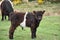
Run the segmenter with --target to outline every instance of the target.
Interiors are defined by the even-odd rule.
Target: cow
[[[13,12],[13,6],[11,1],[9,0],[2,0],[1,3],[0,7],[1,5],[1,11],[2,17],[1,21],[3,21],[5,19],[6,21],[6,16],[8,16],[8,20],[9,20],[9,16],[10,12]]]
[[[9,31],[9,39],[13,39],[13,35],[15,30],[18,26],[20,26],[24,28],[26,27],[30,27],[31,31],[31,37],[32,39],[36,38],[36,32],[40,22],[42,19],[43,13],[44,15],[45,10],[41,11],[37,11],[29,12],[12,12],[10,13],[10,17],[11,25]]]

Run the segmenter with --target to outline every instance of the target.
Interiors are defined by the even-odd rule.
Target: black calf
[[[24,27],[27,26],[27,27],[30,27],[31,30],[31,36],[33,40],[34,38],[36,38],[36,31],[37,31],[37,28],[39,26],[39,24],[42,19],[42,17],[45,11],[33,11],[32,13],[31,12],[28,12],[28,13],[22,13],[22,12],[13,12],[11,13],[12,15],[10,16],[10,19],[11,19],[11,26],[9,31],[9,37],[10,39],[13,39],[13,35],[15,30],[19,25],[23,27],[24,26]],[[20,25],[21,23],[23,23],[23,25]],[[24,20],[26,21],[24,22]],[[26,24],[24,25],[24,23]],[[26,19],[26,20],[25,19]]]
[[[11,4],[10,1],[6,0],[4,0],[3,2],[2,0],[1,7],[2,19],[1,20],[3,21],[5,17],[5,20],[7,15],[9,20],[9,17],[10,12],[13,12],[13,9]]]

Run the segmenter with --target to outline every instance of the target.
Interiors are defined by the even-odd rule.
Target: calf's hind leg
[[[13,39],[13,35],[15,30],[17,27],[17,25],[11,25],[9,32],[9,38],[10,40]]]

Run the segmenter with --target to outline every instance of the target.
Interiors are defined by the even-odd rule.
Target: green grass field
[[[31,3],[26,4],[28,3],[26,3],[20,4],[16,6],[14,4],[14,11],[16,9],[23,12],[30,11],[28,12],[35,10],[44,10],[45,8],[46,13],[44,14],[48,14],[49,12],[49,14],[53,15],[58,14],[57,16],[49,16],[49,15],[48,16],[44,16],[37,30],[37,36],[36,40],[60,40],[60,16],[59,17],[58,15],[60,15],[60,7],[60,3],[55,3],[51,4],[53,3],[48,3],[46,2],[45,4],[39,5],[36,3],[31,2]],[[31,33],[30,28],[27,28],[26,26],[25,31],[21,29],[20,25],[16,30],[14,34],[14,40],[31,40]],[[9,40],[8,35],[9,35],[10,21],[6,20],[5,21],[1,21],[1,15],[0,17],[0,40]]]
[[[37,36],[36,40],[60,40],[60,16],[44,16],[37,30]],[[31,33],[30,28],[27,28],[26,26],[25,31],[21,29],[20,25],[16,30],[14,34],[14,40],[31,40]],[[9,32],[10,22],[6,20],[5,21],[1,21],[0,19],[0,40],[9,40],[8,36],[9,34],[8,35]],[[1,15],[0,18],[1,20]]]

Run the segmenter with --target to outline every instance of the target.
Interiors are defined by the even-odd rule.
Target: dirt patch
[[[55,12],[48,12],[46,11],[44,15],[45,16],[60,16],[60,11],[53,13]]]

